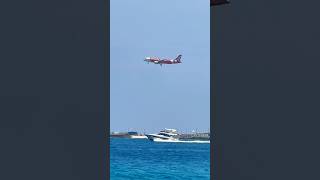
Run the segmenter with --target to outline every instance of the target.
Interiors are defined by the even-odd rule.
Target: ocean
[[[112,138],[110,140],[110,179],[113,180],[177,180],[206,180],[210,179],[210,144],[186,143],[175,143],[153,142],[146,139],[134,139]]]

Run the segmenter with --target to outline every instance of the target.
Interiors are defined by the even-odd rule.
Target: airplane
[[[163,59],[151,57],[146,57],[144,61],[145,61],[149,63],[151,62],[155,64],[160,64],[161,67],[164,64],[175,64],[182,63],[181,60],[182,55],[178,55],[177,58],[173,59]]]
[[[210,0],[210,6],[216,6],[225,4],[229,4],[231,2],[228,0]]]

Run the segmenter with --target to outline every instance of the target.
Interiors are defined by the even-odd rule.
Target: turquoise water
[[[205,180],[210,179],[210,144],[184,143],[158,143],[143,139],[132,139],[110,138],[110,180],[151,180],[155,179],[160,180],[164,179],[165,180],[169,179],[176,180]]]

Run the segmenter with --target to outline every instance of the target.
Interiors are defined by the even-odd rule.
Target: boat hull
[[[178,139],[171,137],[162,136],[154,134],[150,134],[145,136],[147,136],[147,137],[150,141],[161,142],[174,142],[178,141]]]
[[[133,139],[147,139],[147,136],[141,135],[131,135],[130,138]]]

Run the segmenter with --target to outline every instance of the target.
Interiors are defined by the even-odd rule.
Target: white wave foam
[[[155,142],[163,142],[178,143],[210,143],[210,141],[196,140],[185,141],[181,140],[166,140],[158,139],[154,139]]]

